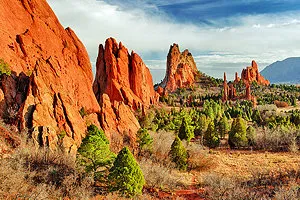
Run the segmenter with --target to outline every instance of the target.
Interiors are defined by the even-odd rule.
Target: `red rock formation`
[[[107,136],[111,142],[111,148],[115,151],[113,152],[117,152],[125,145],[133,147],[135,146],[136,134],[140,127],[139,123],[130,108],[121,101],[114,101],[112,105],[110,98],[106,93],[101,96],[101,109],[102,107],[101,116],[101,125]]]
[[[181,53],[177,44],[173,44],[170,48],[167,59],[167,66],[166,73],[165,77],[163,81],[160,85],[161,87],[170,92],[174,92],[177,88],[180,88],[189,87],[193,85],[195,81],[195,76],[198,72],[197,68],[191,53],[187,50]]]
[[[105,43],[105,49],[102,44],[99,47],[99,52],[96,66],[97,68],[95,80],[93,86],[94,93],[100,103],[103,94],[107,94],[112,102],[116,101],[123,102],[134,109],[141,108],[143,104],[146,108],[158,101],[158,94],[154,90],[152,78],[149,70],[138,55],[133,52],[129,55],[127,48],[122,45],[122,43],[118,44],[114,38],[108,38]]]
[[[264,79],[264,77],[259,73],[257,64],[253,59],[252,64],[252,65],[243,70],[241,75],[241,79],[245,82],[253,83],[251,82],[255,81],[260,85],[270,85],[270,82],[268,80]]]
[[[246,90],[245,99],[250,100],[252,99],[251,90],[251,86],[248,81],[247,83],[246,81]]]
[[[67,151],[75,152],[86,132],[86,117],[97,123],[97,117],[94,113],[100,112],[100,108],[92,91],[92,72],[89,58],[84,46],[70,28],[64,29],[60,24],[58,20],[46,1],[42,0],[23,0],[19,1],[3,0],[0,3],[0,57],[10,65],[12,71],[15,71],[17,76],[22,72],[30,76],[26,90],[27,97],[24,99],[18,97],[18,92],[14,92],[14,81],[7,82],[8,87],[2,85],[3,93],[7,102],[17,100],[18,110],[23,125],[34,131],[33,134],[40,144],[46,144],[53,148],[57,146],[58,136],[63,130],[67,133],[62,142]],[[88,115],[84,117],[78,113],[81,108],[85,109]],[[5,87],[8,88],[13,87],[7,94]]]
[[[240,82],[240,79],[238,75],[238,72],[235,73],[235,78],[234,83],[236,83],[236,84]]]
[[[236,89],[232,83],[230,84],[229,85],[229,92],[228,99],[233,100],[235,100],[236,96],[237,98]]]
[[[222,100],[223,102],[228,100],[229,90],[229,88],[227,82],[226,74],[224,71],[224,75],[223,90],[223,95]]]
[[[108,137],[112,142],[112,146],[116,152],[121,149],[123,145],[135,146],[136,134],[140,126],[131,109],[135,110],[139,108],[145,112],[145,109],[158,101],[159,94],[155,92],[150,71],[143,62],[141,58],[137,54],[133,52],[129,55],[127,48],[120,43],[118,44],[114,38],[108,38],[105,43],[105,49],[102,44],[99,47],[99,52],[96,66],[97,68],[95,80],[93,84],[93,89],[97,99],[100,104],[102,109],[101,114],[101,124]],[[124,144],[123,138],[128,138],[129,144]]]
[[[164,96],[164,89],[160,86],[159,85],[156,89],[156,91],[160,96]]]

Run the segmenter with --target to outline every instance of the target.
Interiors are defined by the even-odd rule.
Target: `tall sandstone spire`
[[[124,144],[123,138],[127,137],[132,145],[136,140],[135,136],[140,126],[132,111],[139,109],[143,110],[147,109],[150,105],[155,104],[158,100],[159,96],[154,90],[152,77],[150,71],[143,62],[139,55],[133,52],[129,55],[127,48],[121,43],[118,44],[116,40],[112,38],[108,38],[105,43],[105,47],[101,44],[99,47],[99,51],[96,66],[96,74],[93,86],[94,93],[102,109],[101,114],[101,124],[111,141],[119,141],[114,144],[119,150]]]
[[[121,43],[118,44],[114,38],[110,38],[105,41],[105,49],[102,44],[99,47],[99,51],[96,66],[96,75],[93,87],[94,92],[98,101],[100,101],[103,94],[107,94],[109,97],[111,102],[116,101],[122,101],[135,110],[143,106],[148,107],[158,101],[157,93],[154,90],[152,77],[150,71],[143,62],[139,55],[133,52],[129,55],[127,48]]]
[[[180,88],[189,87],[193,85],[195,81],[195,77],[198,72],[195,62],[191,53],[187,50],[183,51],[182,53],[180,52],[178,44],[174,44],[169,47],[171,48],[170,49],[167,58],[166,74],[164,79],[160,86],[161,87],[167,91],[172,92],[173,92],[178,88]]]
[[[223,95],[222,100],[223,102],[228,100],[229,91],[229,87],[228,87],[226,74],[224,71],[224,75],[223,90]]]

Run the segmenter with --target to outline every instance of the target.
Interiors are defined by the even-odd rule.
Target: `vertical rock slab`
[[[159,96],[154,90],[152,77],[150,71],[143,62],[139,55],[132,51],[129,55],[127,48],[121,43],[118,44],[114,38],[108,38],[105,43],[105,46],[99,44],[99,49],[96,66],[96,74],[93,86],[93,90],[98,101],[101,107],[101,125],[107,136],[110,140],[113,148],[116,152],[121,149],[124,145],[128,145],[134,148],[135,146],[136,134],[140,127],[138,121],[134,115],[133,111],[138,109],[142,110],[157,102],[159,97]]]

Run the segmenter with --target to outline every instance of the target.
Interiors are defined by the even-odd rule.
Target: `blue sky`
[[[193,55],[199,70],[216,77],[222,77],[225,70],[229,78],[233,78],[235,70],[240,73],[241,69],[250,64],[252,59],[257,61],[261,69],[278,60],[282,60],[288,57],[300,56],[300,1],[296,0],[236,0],[232,1],[224,0],[218,0],[214,1],[206,0],[131,0],[48,0],[49,4],[57,15],[63,26],[72,28],[84,43],[89,53],[92,63],[96,60],[98,44],[103,43],[107,37],[113,37],[122,42],[129,50],[133,50],[139,54],[150,69],[161,69],[155,72],[155,82],[159,81],[164,75],[163,70],[166,64],[166,57],[171,44],[178,43],[182,51],[188,48]]]

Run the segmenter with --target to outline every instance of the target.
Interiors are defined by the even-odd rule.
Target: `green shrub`
[[[248,142],[246,135],[246,123],[244,119],[240,117],[237,118],[233,120],[231,131],[230,130],[229,135],[228,142],[231,148],[240,147],[242,147],[247,146]]]
[[[137,143],[139,144],[140,152],[145,153],[143,152],[147,152],[151,153],[152,149],[153,139],[148,132],[147,129],[140,129],[137,133]]]
[[[187,140],[185,141],[190,142],[191,139],[194,138],[194,127],[190,125],[187,121],[185,117],[182,120],[181,127],[180,125],[178,136],[181,140]]]
[[[94,174],[94,178],[95,180],[99,178],[101,174],[102,176],[103,170],[99,171],[100,166],[101,167],[105,167],[106,169],[107,170],[115,159],[115,154],[110,151],[109,146],[109,142],[105,135],[103,131],[98,129],[95,125],[90,125],[88,128],[88,133],[86,137],[82,141],[82,143],[78,150],[78,159],[80,163],[84,166],[85,166],[87,172],[93,172]]]
[[[82,107],[79,111],[80,114],[82,118],[86,116],[87,114],[87,113],[84,107]]]
[[[219,146],[220,142],[219,134],[216,132],[214,123],[212,120],[208,126],[207,130],[204,135],[203,140],[204,138],[204,145],[205,145],[211,148],[214,148]]]
[[[222,138],[226,137],[225,136],[228,132],[230,128],[229,125],[227,117],[224,115],[223,116],[218,125],[220,136]]]
[[[172,161],[176,164],[176,167],[180,170],[181,170],[185,171],[187,168],[187,163],[188,155],[186,150],[182,143],[182,142],[178,136],[176,136],[175,139],[172,144],[171,147],[170,153]]]
[[[110,185],[110,190],[113,191],[119,191],[119,193],[128,197],[134,196],[142,193],[142,190],[145,183],[145,180],[142,172],[139,165],[138,164],[132,154],[128,148],[129,147],[124,147],[119,153],[114,163],[112,169],[111,167],[109,177]]]
[[[8,64],[2,59],[0,59],[0,76],[4,74],[9,75],[11,75],[11,70]]]
[[[248,145],[253,146],[255,144],[256,136],[257,136],[256,133],[255,128],[254,128],[251,126],[249,126],[246,131],[246,136],[248,141]]]

